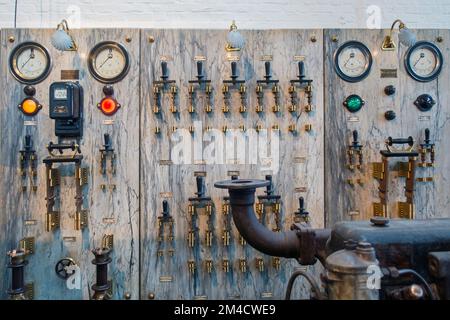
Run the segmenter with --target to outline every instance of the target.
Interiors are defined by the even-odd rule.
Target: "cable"
[[[314,292],[317,299],[321,300],[325,299],[324,298],[318,286],[313,278],[307,273],[301,270],[296,270],[291,276],[288,283],[285,296],[285,300],[290,300],[292,291],[293,285],[295,281],[298,276],[303,276],[309,283]]]
[[[14,28],[18,27],[17,26],[17,14],[18,4],[18,0],[15,0],[14,18]]]
[[[398,270],[399,275],[405,275],[409,274],[414,275],[417,279],[421,281],[425,288],[431,300],[437,300],[437,298],[434,293],[433,291],[425,279],[419,274],[415,271],[411,269],[402,269]]]

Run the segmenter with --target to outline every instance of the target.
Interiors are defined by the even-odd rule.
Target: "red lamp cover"
[[[106,97],[102,99],[98,106],[102,113],[106,115],[110,116],[116,113],[120,107],[120,104],[113,98],[110,97]]]

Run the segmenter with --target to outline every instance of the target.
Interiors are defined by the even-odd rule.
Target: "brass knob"
[[[152,292],[148,294],[148,299],[151,300],[155,299],[155,294]]]
[[[15,37],[13,36],[9,36],[8,41],[11,43],[15,42]]]
[[[155,42],[155,38],[153,36],[149,36],[148,38],[148,42],[150,43],[154,43]]]
[[[127,291],[124,295],[124,298],[127,300],[131,299],[131,294],[128,292]]]
[[[128,35],[125,39],[126,42],[130,43],[132,40],[133,39],[129,36]]]

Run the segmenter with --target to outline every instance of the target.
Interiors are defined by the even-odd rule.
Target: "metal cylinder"
[[[348,242],[345,249],[335,252],[328,257],[325,264],[326,270],[326,280],[328,297],[332,300],[379,300],[379,282],[377,283],[381,278],[381,270],[379,273],[379,264],[376,258],[374,249],[370,243],[364,242],[354,243],[356,242]]]
[[[91,287],[95,292],[92,298],[94,300],[106,300],[110,298],[107,293],[110,288],[110,284],[108,281],[108,265],[112,260],[109,256],[111,250],[108,248],[99,248],[92,250],[93,254],[94,254],[95,258],[92,262],[96,267],[96,283]]]
[[[10,299],[17,300],[26,300],[25,294],[24,273],[24,267],[29,263],[25,258],[25,252],[22,250],[16,250],[8,252],[8,256],[10,257],[10,261],[6,267],[11,268],[11,286],[8,292]]]

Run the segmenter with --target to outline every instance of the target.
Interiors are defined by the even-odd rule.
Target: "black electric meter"
[[[83,89],[78,82],[55,82],[50,85],[50,90],[49,94],[50,102],[49,104],[50,108],[49,117],[55,120],[55,135],[59,137],[81,137],[82,135],[83,96]]]

